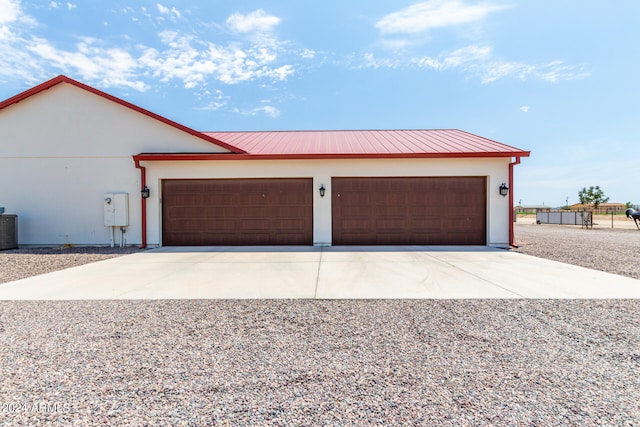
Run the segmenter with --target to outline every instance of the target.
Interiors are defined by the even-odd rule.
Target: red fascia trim
[[[514,166],[520,164],[520,157],[516,157],[514,162],[509,163],[509,227],[509,243],[511,247],[515,247],[514,222],[514,212],[513,208],[514,198],[513,192],[514,184],[514,177],[513,170]]]
[[[0,110],[17,103],[43,91],[47,90],[61,83],[67,83],[116,103],[152,118],[198,138],[219,146],[229,150],[233,153],[246,153],[246,151],[192,129],[145,109],[94,88],[85,84],[72,79],[64,75],[60,75],[10,98],[4,101],[0,102]]]
[[[146,199],[141,197],[141,248],[143,249],[147,247],[147,227],[146,216],[147,218],[146,209]],[[134,159],[135,163],[135,167],[140,169],[141,173],[141,190],[145,188],[146,184],[146,168],[141,165],[139,161]]]
[[[65,81],[66,76],[60,76],[40,84],[29,89],[5,100],[0,103],[0,110],[19,102],[34,95],[50,88],[60,83]]]
[[[465,152],[460,153],[410,153],[364,154],[237,154],[233,153],[229,154],[219,153],[143,153],[133,156],[134,160],[139,161],[188,161],[233,160],[284,160],[297,159],[301,160],[306,159],[399,159],[422,158],[479,158],[514,157],[514,152]],[[518,156],[528,157],[530,152],[517,152]]]

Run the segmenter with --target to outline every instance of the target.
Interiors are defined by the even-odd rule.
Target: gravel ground
[[[519,247],[515,251],[535,256],[630,277],[640,279],[640,231],[636,229],[619,229],[603,228],[583,229],[578,226],[554,225],[538,225],[529,223],[527,224],[516,224],[514,232],[516,243]]]
[[[11,281],[81,265],[141,251],[135,247],[63,247],[50,248],[25,248],[0,251],[0,283]]]
[[[0,425],[302,425],[584,425],[640,425],[640,300],[528,300],[320,301],[316,300],[180,301],[0,301]],[[630,254],[638,253],[640,233],[516,225],[518,251],[569,262],[583,261],[589,251],[594,266],[621,274],[637,274]],[[119,255],[119,248],[75,248],[0,252],[0,270],[6,280]]]
[[[632,301],[504,300],[410,301],[230,301],[139,301],[13,302],[0,305],[1,425],[10,425],[240,425],[594,425],[634,425],[640,423],[640,321],[640,303]]]

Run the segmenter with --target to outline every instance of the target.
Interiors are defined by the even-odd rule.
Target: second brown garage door
[[[164,246],[247,245],[311,245],[313,241],[313,192],[312,179],[229,179],[207,180],[163,180],[162,185],[162,242]]]
[[[391,178],[332,178],[332,239],[334,245],[486,245],[486,179],[482,177],[435,177],[431,178],[415,177],[395,177]]]

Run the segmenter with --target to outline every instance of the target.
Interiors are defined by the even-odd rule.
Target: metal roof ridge
[[[208,134],[233,133],[311,133],[356,132],[424,132],[460,131],[473,135],[475,134],[454,128],[398,128],[394,129],[390,128],[377,128],[379,129],[370,128],[368,129],[292,129],[270,130],[213,130],[201,131],[201,133]]]

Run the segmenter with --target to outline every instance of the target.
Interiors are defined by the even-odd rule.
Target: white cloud
[[[49,6],[50,9],[57,9],[61,7],[62,5],[62,3],[55,1],[50,1]],[[69,11],[77,8],[77,4],[75,4],[68,2],[67,1],[66,6]]]
[[[491,56],[491,47],[472,45],[464,47],[451,52],[444,53],[436,57],[426,56],[411,58],[405,61],[398,58],[394,60],[388,59],[378,59],[372,61],[373,55],[369,53],[364,56],[366,64],[375,64],[375,68],[383,67],[394,68],[399,68],[409,65],[441,71],[452,69],[465,69],[469,70],[477,68],[481,64],[487,61]]]
[[[530,106],[526,105],[524,105],[520,107],[520,110],[525,113],[528,113],[530,109]]]
[[[256,109],[256,111],[260,111],[264,113],[266,115],[272,118],[276,118],[280,116],[281,112],[276,108],[272,106],[268,105]]]
[[[510,6],[482,3],[474,5],[468,5],[458,0],[431,0],[414,4],[406,8],[387,15],[376,22],[375,27],[385,34],[402,33],[407,34],[424,32],[431,29],[474,22],[482,19],[489,14],[503,10]]]
[[[140,80],[135,78],[136,60],[126,51],[116,48],[107,48],[99,45],[99,40],[86,38],[76,44],[76,51],[67,51],[58,49],[45,39],[34,38],[27,44],[26,49],[35,54],[38,59],[46,61],[49,65],[59,69],[66,73],[79,74],[85,81],[98,81],[105,86],[119,86],[130,87],[137,90],[142,91],[147,89],[147,85]]]
[[[173,19],[177,18],[180,19],[182,15],[180,11],[179,11],[174,7],[170,8],[158,3],[156,5],[159,12],[163,15],[169,16],[169,17]]]
[[[0,0],[0,30],[6,25],[10,25],[18,23],[23,24],[28,26],[32,26],[36,24],[36,21],[31,17],[22,11],[20,0]]]
[[[217,90],[212,94],[208,91],[198,94],[199,97],[208,100],[205,106],[194,108],[197,110],[209,110],[214,111],[223,110],[246,116],[253,116],[262,115],[273,118],[278,118],[281,114],[280,110],[270,104],[271,100],[261,100],[262,106],[254,108],[247,108],[229,107],[228,104],[230,97],[223,94],[221,90]]]
[[[89,83],[98,82],[104,86],[118,86],[129,87],[139,90],[145,90],[147,85],[135,76],[136,62],[132,55],[123,49],[107,47],[95,39],[81,38],[73,50],[58,49],[51,41],[31,35],[31,30],[38,24],[35,20],[23,12],[18,1],[12,3],[13,8],[9,8],[7,0],[0,0],[0,16],[7,20],[10,15],[12,20],[5,26],[0,26],[0,76],[14,79],[18,77],[28,82],[40,81],[50,78],[52,74],[61,72],[69,74],[76,74]],[[56,2],[57,7],[62,5]],[[11,9],[11,14],[6,13]]]
[[[456,70],[478,78],[484,84],[489,84],[505,78],[515,78],[521,80],[536,79],[555,83],[561,81],[574,80],[588,77],[589,73],[581,67],[567,65],[560,61],[555,61],[545,64],[532,64],[514,61],[505,61],[495,58],[490,46],[471,45],[449,52],[444,52],[437,56],[399,57],[377,57],[372,53],[364,53],[361,68],[386,68],[395,69],[411,67],[430,69],[441,72],[449,70]]]
[[[272,118],[276,118],[280,116],[281,112],[276,108],[270,105],[267,105],[255,108],[246,110],[236,108],[231,111],[247,116],[255,116],[261,114]]]
[[[481,81],[486,84],[508,77],[514,77],[520,80],[527,80],[528,78],[536,76],[538,66],[532,64],[528,64],[515,61],[508,61],[494,60],[480,65],[479,66],[481,77]]]
[[[230,84],[261,80],[265,85],[285,80],[295,72],[293,65],[283,62],[279,55],[285,51],[282,44],[271,35],[260,37],[258,33],[249,36],[248,40],[233,40],[224,45],[217,44],[190,34],[174,31],[163,31],[158,34],[159,44],[155,47],[133,44],[117,46],[109,42],[87,37],[79,37],[75,45],[69,48],[60,48],[55,42],[34,35],[32,29],[39,24],[23,12],[17,0],[0,0],[0,17],[5,24],[0,24],[0,78],[9,79],[20,78],[24,81],[35,82],[50,78],[52,74],[64,73],[102,87],[121,86],[143,91],[151,87],[150,78],[165,83],[175,80],[181,81],[185,88],[192,89],[198,87],[205,88],[212,81]],[[267,30],[280,21],[260,10],[251,14],[230,19],[237,29],[248,30]],[[164,16],[175,18],[182,16],[178,10],[156,3],[158,10]],[[49,6],[59,8],[72,3],[52,2]],[[119,11],[129,14],[135,13],[132,8],[127,7]],[[223,101],[218,100],[212,106],[219,109]],[[141,8],[143,13],[148,13],[145,8]]]
[[[0,0],[0,24],[10,23],[18,20],[19,16],[21,15],[20,2],[16,0]]]
[[[281,22],[280,18],[272,15],[268,15],[264,10],[259,9],[246,15],[235,13],[227,18],[226,22],[230,29],[235,32],[242,33],[258,32],[261,33],[270,32]]]
[[[507,77],[512,77],[520,80],[537,79],[555,83],[562,81],[579,80],[587,77],[591,74],[579,66],[566,65],[561,61],[555,61],[545,64],[531,64],[514,61],[491,60],[483,64],[479,67],[481,72],[481,81],[484,83],[491,83]]]
[[[589,76],[591,74],[583,68],[585,67],[577,67],[565,64],[561,61],[553,61],[540,67],[539,72],[539,77],[544,80],[554,83],[561,81],[582,79]]]
[[[435,55],[419,55],[416,48],[424,44],[426,33],[429,38],[429,30],[479,22],[489,15],[512,7],[486,1],[472,4],[464,0],[426,0],[389,14],[383,17],[375,23],[375,27],[385,36],[391,35],[395,37],[384,37],[378,42],[388,53],[382,56],[369,53],[364,54],[361,68],[391,68],[418,67],[442,72],[455,70],[477,78],[485,85],[506,78],[513,78],[521,80],[536,79],[554,83],[560,81],[573,80],[588,77],[589,73],[582,67],[565,64],[561,61],[554,61],[547,63],[533,63],[505,60],[496,57],[490,45],[478,43],[451,51],[445,51]]]
[[[376,57],[373,53],[364,53],[364,67],[367,68],[379,69],[380,68],[389,68],[391,69],[403,67],[403,63],[401,61],[387,58],[380,58]]]
[[[473,45],[458,49],[445,56],[443,61],[445,68],[463,67],[472,64],[480,63],[489,59],[491,55],[491,48],[486,46],[479,46]]]
[[[304,59],[314,59],[316,55],[316,53],[315,51],[311,49],[305,48],[300,53],[300,57]]]
[[[207,105],[195,109],[199,110],[210,110],[215,111],[220,110],[224,108],[228,105],[229,96],[225,96],[221,90],[215,90],[214,94],[211,94],[208,90],[198,96],[207,100]]]
[[[402,51],[413,46],[417,44],[415,40],[411,40],[406,38],[396,38],[392,39],[388,38],[382,38],[379,42],[382,47],[389,51],[396,51],[394,52]]]
[[[185,87],[192,88],[202,83],[208,78],[213,78],[225,84],[236,84],[240,82],[258,79],[268,79],[278,81],[286,80],[288,76],[294,73],[293,66],[287,64],[276,68],[269,65],[277,59],[276,53],[263,47],[252,47],[244,49],[237,45],[221,46],[172,31],[165,31],[159,34],[162,42],[168,47],[162,51],[148,47],[139,59],[141,65],[165,82],[175,78],[183,81]]]

